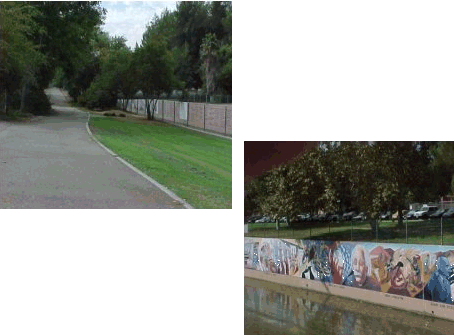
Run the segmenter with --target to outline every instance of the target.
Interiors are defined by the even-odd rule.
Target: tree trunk
[[[27,79],[25,79],[24,83],[23,83],[21,95],[20,113],[22,113],[24,111],[25,105],[25,99],[27,91]]]
[[[377,227],[379,223],[377,218],[371,218],[369,224],[370,222],[371,229],[371,233],[373,239],[376,235],[376,234],[378,227]]]
[[[403,227],[402,209],[399,206],[398,211],[398,227]]]
[[[5,88],[5,92],[4,105],[4,114],[7,114],[7,102],[8,96],[7,91]]]
[[[148,99],[144,100],[146,101],[146,106],[147,118],[148,120],[152,120],[152,116],[150,110],[150,103]]]

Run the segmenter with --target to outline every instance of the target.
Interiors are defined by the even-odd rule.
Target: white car
[[[269,217],[266,216],[262,217],[262,218],[255,221],[255,223],[264,223],[271,222],[271,219]]]
[[[434,206],[426,206],[428,207],[424,207],[418,211],[415,212],[415,215],[416,219],[428,218],[429,216],[430,215],[434,213],[438,210],[438,207]]]

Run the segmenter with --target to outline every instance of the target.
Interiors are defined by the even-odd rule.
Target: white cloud
[[[112,36],[124,36],[127,40],[127,45],[132,48],[134,48],[136,43],[141,44],[142,37],[147,25],[151,20],[155,14],[160,15],[165,8],[173,11],[176,7],[176,2],[162,2],[146,1],[142,2],[130,1],[103,1],[102,6],[107,9],[105,24],[101,28],[107,32]]]

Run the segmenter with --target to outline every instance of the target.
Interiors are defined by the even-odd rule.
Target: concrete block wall
[[[158,100],[157,107],[155,114],[155,119],[170,122],[182,125],[215,132],[221,134],[232,135],[232,104],[211,104],[173,101],[167,100]],[[135,114],[142,115],[146,115],[146,108],[145,99],[129,99],[126,110]],[[122,108],[123,99],[118,99],[117,104],[117,108]]]
[[[204,112],[205,106],[207,104],[199,103],[189,103],[189,126],[202,129],[204,128],[204,116],[205,110]]]
[[[454,290],[454,247],[442,246],[375,243],[331,241],[320,241],[285,239],[244,238],[244,258],[245,276],[271,281],[286,285],[322,291],[323,292],[427,314],[454,320],[453,294]]]

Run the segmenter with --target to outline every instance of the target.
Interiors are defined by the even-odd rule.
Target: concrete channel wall
[[[301,240],[291,239],[251,238],[244,238],[244,259],[245,277],[260,279],[294,287],[307,289],[354,299],[438,317],[454,321],[453,295],[454,291],[454,246],[407,245],[379,243]]]

